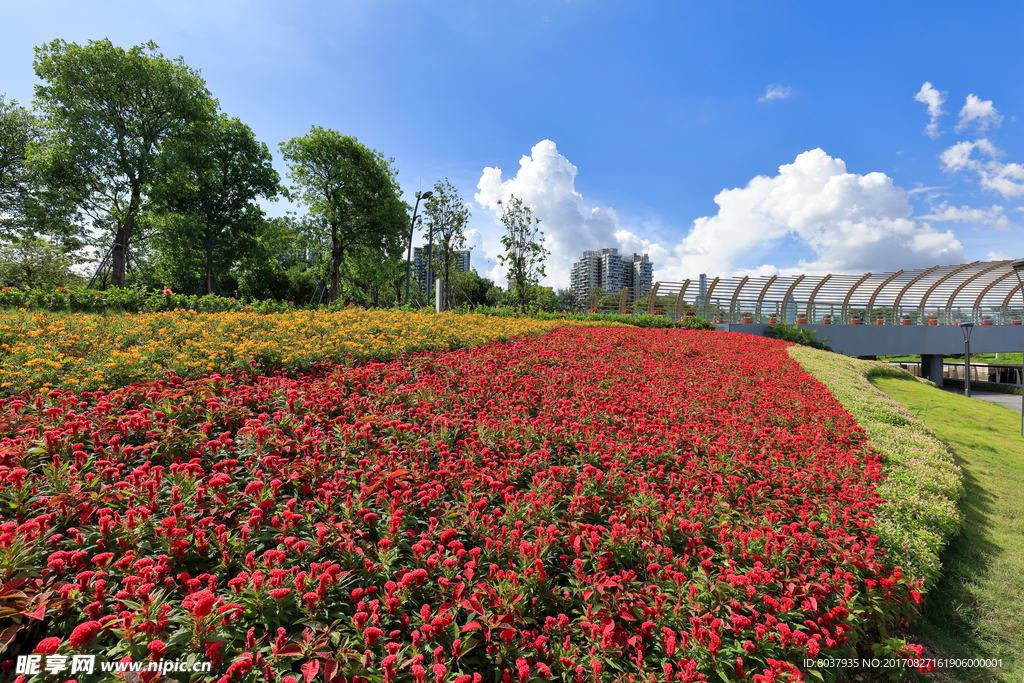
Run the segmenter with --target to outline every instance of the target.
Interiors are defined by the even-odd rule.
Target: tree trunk
[[[206,251],[206,263],[207,269],[206,276],[207,294],[213,294],[213,283],[214,279],[213,268],[213,249],[211,245],[208,245]]]
[[[328,303],[332,303],[338,298],[340,291],[340,270],[343,251],[339,243],[337,231],[337,226],[332,224],[331,228],[332,244],[331,282],[328,294]]]
[[[133,216],[129,215],[125,221],[118,229],[115,234],[113,249],[111,255],[112,270],[111,279],[111,285],[116,288],[120,288],[125,286],[126,269],[127,261],[127,245],[129,241],[131,233],[131,227],[128,222],[133,222]]]
[[[445,252],[445,277],[443,289],[444,300],[442,306],[443,310],[448,310],[450,307],[449,303],[450,301],[450,248],[446,243]]]
[[[129,245],[134,230],[135,218],[141,199],[141,192],[139,188],[133,187],[127,213],[123,222],[119,227],[115,235],[115,242],[112,253],[112,270],[111,283],[113,287],[120,288],[125,286],[126,271]]]

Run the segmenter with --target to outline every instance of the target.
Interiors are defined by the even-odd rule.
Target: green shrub
[[[814,331],[798,325],[788,328],[783,324],[769,326],[765,334],[767,337],[795,343],[801,345],[827,351],[834,351],[826,343],[828,339],[817,340]]]

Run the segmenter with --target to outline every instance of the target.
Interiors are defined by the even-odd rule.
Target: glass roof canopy
[[[848,310],[852,309],[902,311],[987,311],[1021,307],[1021,286],[1011,266],[1012,260],[1005,260],[933,267],[916,270],[902,270],[892,273],[840,274],[719,278],[707,278],[706,304],[719,309],[756,306],[759,312],[765,304],[803,308]],[[649,300],[649,308],[667,308],[667,298],[674,296],[681,307],[686,301],[701,304],[698,279],[689,279],[683,282],[657,282]]]

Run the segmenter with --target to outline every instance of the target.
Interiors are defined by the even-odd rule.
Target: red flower
[[[69,643],[72,648],[77,648],[93,639],[102,627],[99,621],[87,621],[76,627],[69,638]]]
[[[193,614],[196,618],[203,618],[207,616],[211,613],[216,598],[210,590],[204,590],[187,596],[182,602],[182,606]]]
[[[171,289],[167,288],[166,287],[163,291],[163,294],[166,296],[171,296],[173,293]]]
[[[43,654],[52,654],[56,653],[62,640],[57,637],[48,637],[39,642],[33,652]]]
[[[166,650],[166,645],[163,641],[155,640],[149,643],[148,648],[150,651],[150,657],[155,660],[160,659],[164,654]]]

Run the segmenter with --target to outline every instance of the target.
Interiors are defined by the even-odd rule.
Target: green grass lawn
[[[952,451],[963,470],[965,491],[959,506],[964,519],[963,532],[952,539],[942,555],[942,578],[928,594],[925,607],[911,634],[924,644],[937,648],[947,657],[1003,659],[1001,669],[974,668],[942,671],[960,681],[1024,681],[1024,493],[1024,439],[1020,438],[1021,414],[997,405],[952,394],[912,379],[877,377],[871,380],[877,387],[921,418]]]

